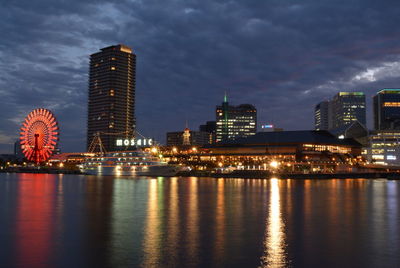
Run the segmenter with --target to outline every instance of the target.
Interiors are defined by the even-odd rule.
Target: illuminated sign
[[[271,124],[266,124],[268,125],[262,125],[261,128],[264,129],[271,129],[275,127]]]
[[[116,146],[152,146],[153,144],[153,140],[151,139],[117,139],[116,142]]]
[[[387,155],[387,160],[395,160],[398,158],[396,156],[392,155]]]

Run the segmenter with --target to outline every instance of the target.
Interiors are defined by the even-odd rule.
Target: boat
[[[176,165],[169,165],[168,163],[164,162],[158,157],[152,155],[151,153],[139,149],[132,151],[123,151],[102,153],[86,158],[82,165],[79,167],[84,174],[95,175],[105,175],[128,176],[175,176],[180,171],[184,169],[180,166]]]

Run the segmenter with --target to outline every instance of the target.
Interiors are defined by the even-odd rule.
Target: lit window
[[[111,70],[116,70],[116,68],[117,67],[113,66],[112,65]]]

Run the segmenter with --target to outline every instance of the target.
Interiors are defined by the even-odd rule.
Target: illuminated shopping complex
[[[218,168],[251,170],[255,169],[264,170],[278,169],[283,172],[324,172],[353,171],[366,163],[361,156],[362,145],[352,139],[338,139],[333,135],[326,131],[281,131],[279,132],[261,132],[246,138],[240,138],[222,143],[218,143],[201,147],[184,148],[172,147],[164,148],[164,156],[170,162],[184,164],[196,169],[205,169]]]

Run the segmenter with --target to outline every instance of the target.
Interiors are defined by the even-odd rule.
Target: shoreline
[[[267,171],[253,170],[247,170],[245,171],[237,171],[229,173],[215,173],[208,171],[189,171],[179,172],[175,177],[201,177],[224,178],[232,178],[255,179],[269,179],[273,177],[276,177],[280,179],[359,179],[376,179],[381,178],[391,180],[400,180],[400,173],[396,172],[374,172],[352,173],[311,173],[307,174],[301,173],[272,173]],[[0,170],[0,173],[26,173],[49,174],[65,174],[88,175],[77,170],[59,169],[17,169],[13,168],[11,169],[6,169]]]

